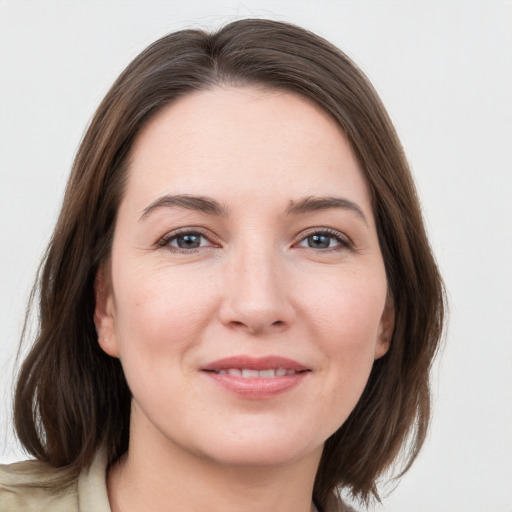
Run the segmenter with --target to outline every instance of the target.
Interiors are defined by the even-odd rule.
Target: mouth
[[[272,355],[261,357],[255,357],[244,355],[240,355],[221,359],[212,362],[204,366],[201,370],[222,374],[234,375],[239,377],[248,378],[269,378],[282,377],[286,375],[291,375],[309,370],[306,366],[294,360],[278,356]]]
[[[257,370],[249,368],[235,368],[221,369],[213,372],[219,375],[230,375],[244,378],[248,379],[259,378],[271,378],[282,377],[288,375],[294,375],[299,372],[295,371],[297,370],[282,368],[281,367],[275,369]]]
[[[202,372],[223,389],[245,399],[266,399],[274,397],[292,389],[302,382],[311,369],[293,360],[276,356],[271,356],[255,358],[248,356],[236,356],[215,361],[201,368]]]

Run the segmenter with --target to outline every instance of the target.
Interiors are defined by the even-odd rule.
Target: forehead
[[[291,92],[258,88],[217,88],[195,92],[180,99],[160,111],[144,128],[137,137],[131,152],[127,195],[136,195],[140,202],[136,207],[144,208],[144,204],[165,193],[221,195],[223,199],[234,200],[238,197],[271,197],[288,201],[296,196],[345,194],[369,206],[367,187],[359,165],[342,130],[328,114],[310,100]]]

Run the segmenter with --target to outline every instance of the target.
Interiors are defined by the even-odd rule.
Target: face
[[[246,88],[218,88],[186,96],[160,112],[142,131],[134,144],[125,194],[119,208],[110,263],[97,276],[95,320],[104,351],[120,359],[132,393],[131,441],[174,450],[226,464],[285,464],[310,456],[319,457],[325,440],[342,425],[360,397],[375,359],[385,354],[393,320],[392,309],[386,305],[387,283],[366,182],[346,139],[331,117],[307,100],[292,93]]]

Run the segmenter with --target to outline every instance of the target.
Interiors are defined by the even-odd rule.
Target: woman
[[[343,53],[313,34],[288,24],[263,20],[241,20],[211,34],[193,30],[177,32],[155,42],[126,68],[100,105],[78,151],[55,231],[40,272],[40,333],[20,372],[15,400],[15,424],[20,442],[38,460],[3,468],[0,473],[0,510],[64,510],[129,512],[139,510],[277,510],[281,511],[346,510],[338,494],[345,489],[364,502],[378,497],[376,481],[402,451],[406,471],[424,442],[429,419],[429,369],[441,336],[443,317],[443,286],[427,240],[412,179],[391,122],[368,80]]]

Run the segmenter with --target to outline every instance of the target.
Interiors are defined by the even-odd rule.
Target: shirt
[[[31,465],[41,465],[37,462],[27,462],[22,464],[0,465],[0,512],[111,512],[107,493],[106,480],[106,463],[101,453],[95,457],[91,466],[81,472],[77,480],[63,488],[56,490],[48,486],[48,480],[42,472],[35,473]]]
[[[77,480],[57,490],[49,484],[49,479],[41,469],[34,471],[35,468],[42,468],[41,463],[36,461],[28,461],[21,464],[0,465],[0,512],[111,512],[108,498],[106,482],[106,460],[100,451],[89,468],[82,470]],[[355,510],[344,504],[339,509],[345,512],[355,512]]]

